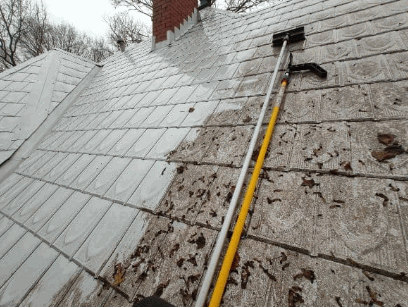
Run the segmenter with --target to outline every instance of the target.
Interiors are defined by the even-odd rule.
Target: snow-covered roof
[[[223,306],[270,306],[383,304],[387,306],[408,306],[408,282],[407,243],[408,223],[407,149],[408,27],[407,0],[302,0],[291,0],[243,16],[209,8],[200,11],[201,21],[168,47],[152,51],[150,42],[129,46],[125,52],[117,52],[100,66],[60,51],[53,51],[0,75],[0,164],[0,179],[5,165],[14,164],[16,169],[0,184],[0,306],[128,306],[145,296],[158,295],[177,306],[193,305],[238,177],[280,50],[271,47],[273,33],[301,25],[305,25],[306,41],[290,45],[296,63],[317,62],[329,72],[324,81],[309,72],[293,75],[257,189],[243,239],[224,295]],[[19,148],[29,145],[33,152],[19,160]],[[48,134],[41,132],[41,126],[57,121]],[[42,142],[29,141],[42,136]],[[379,133],[386,134],[387,138],[378,138]]]

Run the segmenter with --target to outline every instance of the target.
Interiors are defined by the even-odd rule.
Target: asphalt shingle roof
[[[371,154],[386,147],[377,140],[378,133],[391,133],[403,148],[407,148],[408,0],[327,0],[291,0],[250,14],[238,15],[210,8],[201,11],[201,22],[170,46],[151,52],[150,42],[133,45],[107,59],[97,74],[34,152],[0,185],[0,306],[130,306],[132,301],[154,294],[159,295],[177,306],[192,306],[237,180],[279,51],[271,47],[272,33],[305,24],[306,41],[290,45],[296,63],[317,62],[328,71],[328,79],[322,80],[307,72],[293,75],[267,157],[237,258],[224,295],[223,306],[296,306],[301,303],[312,306],[375,304],[408,306],[407,262],[408,198],[406,152],[383,163]],[[28,102],[21,103],[43,79],[36,81],[50,58],[59,59],[45,108],[47,115],[95,68],[94,64],[59,51],[54,51],[0,76],[0,133],[2,162],[9,157],[32,132],[19,139],[15,138],[17,122]]]

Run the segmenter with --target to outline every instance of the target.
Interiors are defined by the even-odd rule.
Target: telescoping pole
[[[262,124],[270,99],[272,92],[281,63],[288,40],[284,40],[277,63],[274,70],[266,97],[252,138],[249,147],[241,172],[226,215],[224,221],[223,225],[217,239],[212,255],[207,271],[196,302],[195,307],[203,307],[206,301],[207,295],[220,257],[229,228],[235,212],[236,207],[242,188],[252,157]]]
[[[275,126],[286,87],[288,83],[289,73],[287,73],[281,82],[281,86],[278,94],[263,142],[248,188],[246,192],[238,219],[233,232],[232,237],[225,256],[210,302],[209,307],[218,307],[221,301],[235,255],[237,251],[243,229],[244,229],[245,223],[259,177],[270,141],[272,137]]]

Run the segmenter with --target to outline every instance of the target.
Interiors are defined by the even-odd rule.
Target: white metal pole
[[[287,43],[288,38],[285,38],[278,59],[274,72],[272,76],[266,97],[252,138],[245,159],[236,187],[234,192],[221,230],[218,236],[210,262],[196,303],[195,307],[203,307],[205,303],[210,286],[219,260],[222,250],[236,207],[252,157],[265,115],[280,66]]]

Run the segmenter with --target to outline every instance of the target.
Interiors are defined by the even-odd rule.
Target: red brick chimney
[[[178,30],[182,29],[183,25],[187,24],[195,23],[193,19],[198,19],[193,15],[197,13],[198,1],[196,0],[153,0],[153,32],[154,40],[153,45],[165,41],[169,41],[169,44],[174,38],[174,33]],[[167,34],[169,30],[171,33]]]

